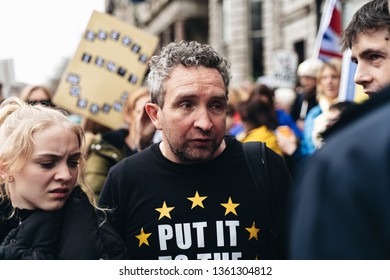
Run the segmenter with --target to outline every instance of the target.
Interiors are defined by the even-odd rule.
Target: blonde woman
[[[341,72],[341,60],[334,58],[324,63],[319,71],[317,79],[317,93],[318,105],[310,110],[306,118],[304,130],[304,138],[301,144],[301,150],[304,155],[311,155],[316,149],[315,141],[318,141],[319,133],[322,132],[325,127],[325,116],[328,111],[330,106],[338,101],[339,88]]]
[[[124,248],[114,232],[111,240],[109,235],[103,236],[99,230],[102,226],[99,213],[104,213],[96,208],[93,196],[88,190],[83,191],[78,185],[83,182],[84,150],[84,133],[81,127],[71,121],[61,111],[40,105],[32,106],[15,97],[10,97],[1,104],[0,109],[0,216],[0,259],[85,259],[122,258],[126,257]],[[103,223],[105,228],[109,227],[107,223]],[[108,237],[111,241],[107,244]]]

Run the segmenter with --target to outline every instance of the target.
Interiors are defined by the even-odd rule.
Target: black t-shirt
[[[241,143],[231,138],[226,138],[227,147],[218,157],[206,162],[186,165],[173,163],[164,157],[156,144],[122,161],[111,169],[100,197],[100,205],[113,209],[112,223],[126,242],[131,259],[268,259],[266,255],[262,254],[261,245],[263,239],[262,230],[264,226],[259,199],[245,162]],[[280,174],[274,174],[278,184],[287,185],[288,179],[284,168],[280,168]],[[272,201],[279,207],[284,207],[285,197],[282,193],[280,202]]]

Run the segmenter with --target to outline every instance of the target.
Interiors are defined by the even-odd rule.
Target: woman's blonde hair
[[[29,105],[22,100],[16,97],[9,97],[0,105],[0,163],[6,172],[12,172],[21,168],[26,160],[32,156],[34,144],[33,135],[37,132],[45,129],[54,125],[60,126],[75,133],[78,139],[81,153],[77,183],[83,186],[87,186],[84,179],[86,149],[85,145],[84,132],[81,126],[71,121],[63,111],[39,105],[35,106]],[[9,199],[9,183],[5,179],[0,179],[0,200]],[[91,202],[96,207],[96,201],[89,187],[83,187]]]

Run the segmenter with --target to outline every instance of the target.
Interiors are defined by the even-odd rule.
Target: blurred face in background
[[[132,112],[132,118],[134,123],[138,124],[140,123],[143,116],[147,115],[144,108],[145,104],[149,101],[149,97],[147,96],[145,96],[140,98],[135,102],[135,106],[133,111]]]
[[[30,93],[30,95],[28,99],[29,102],[33,102],[48,101],[50,99],[47,95],[43,89],[39,88],[38,88],[34,90]]]
[[[316,87],[316,78],[308,76],[302,76],[299,78],[299,82],[304,93],[309,93],[313,91],[315,91]]]
[[[37,87],[32,90],[28,96],[27,100],[24,100],[29,104],[34,105],[38,104],[50,107],[54,107],[54,105],[52,103],[50,94],[43,89],[44,88]]]
[[[149,100],[149,96],[145,96],[140,98],[135,102],[135,106],[133,111],[132,112],[132,117],[131,133],[135,133],[137,135],[141,138],[149,136],[154,133],[155,129],[155,128],[145,110],[145,105]]]
[[[321,84],[322,93],[327,99],[332,100],[338,97],[339,88],[340,82],[340,76],[336,70],[331,67],[325,66],[321,74],[319,83]]]

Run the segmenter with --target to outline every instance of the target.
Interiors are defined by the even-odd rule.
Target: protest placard
[[[123,124],[122,109],[127,98],[133,90],[141,85],[147,68],[147,62],[156,49],[158,42],[157,37],[107,14],[94,11],[91,17],[75,54],[69,63],[63,75],[52,102],[58,106],[67,109],[73,114],[81,115],[113,129],[119,128]]]

